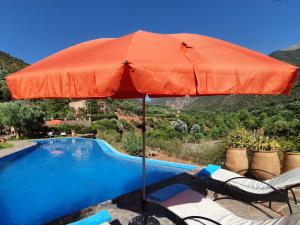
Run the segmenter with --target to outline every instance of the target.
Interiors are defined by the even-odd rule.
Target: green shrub
[[[81,130],[80,131],[81,134],[86,134],[95,133],[98,131],[94,128],[96,127],[90,126],[83,126]]]
[[[104,120],[100,120],[93,122],[92,126],[96,129],[99,130],[105,130],[103,131],[109,130],[113,130],[118,131],[118,129],[117,120],[115,119],[102,119]]]
[[[152,137],[152,138],[168,140],[176,138],[182,138],[183,136],[179,133],[175,131],[172,127],[166,126],[161,125],[159,128],[152,130],[147,131],[147,134],[146,132],[147,137]]]
[[[243,128],[241,128],[231,131],[227,137],[227,145],[228,147],[237,148],[248,148],[250,145],[251,136],[250,132]]]
[[[197,150],[185,149],[183,150],[179,156],[180,157],[184,159],[190,160],[194,162],[199,164],[206,165],[210,163],[215,164],[223,165],[225,161],[226,150],[225,143],[221,142],[217,143],[209,144],[204,144],[200,145]]]
[[[127,121],[123,119],[121,119],[120,122],[121,122],[123,126],[125,131],[133,131],[134,130],[134,126],[130,123]]]
[[[178,132],[182,134],[186,134],[187,132],[187,127],[188,129],[187,123],[179,119],[175,120],[177,121],[171,121],[171,127],[172,127]]]
[[[133,132],[127,132],[129,133],[125,133],[122,138],[122,145],[124,149],[128,152],[128,154],[137,156],[141,155],[141,141],[140,136],[138,136]]]
[[[177,155],[182,151],[181,147],[182,143],[182,141],[178,139],[174,139],[170,140],[162,139],[154,137],[149,137],[151,138],[146,138],[146,145],[151,147],[154,148],[158,148],[169,155]]]
[[[226,151],[225,144],[223,143],[218,143],[220,144],[216,144],[213,148],[209,149],[209,148],[204,150],[199,154],[198,158],[198,162],[201,162],[205,164],[210,164],[208,163],[216,164],[220,164],[220,165],[224,164],[225,160]]]
[[[112,113],[109,113],[105,114],[93,114],[90,116],[92,121],[95,121],[105,119],[118,119],[117,115],[116,115]]]
[[[62,132],[72,133],[70,132],[75,131],[77,133],[81,133],[81,132],[84,128],[84,126],[82,125],[75,125],[65,124],[61,124],[57,126],[53,129],[59,130],[57,131]]]
[[[99,139],[105,140],[108,143],[112,145],[113,145],[121,141],[122,136],[119,132],[112,130],[102,131],[104,130],[98,130],[96,136]]]
[[[193,124],[191,128],[190,133],[194,139],[194,140],[198,140],[204,137],[203,136],[203,135],[201,127],[197,124]]]

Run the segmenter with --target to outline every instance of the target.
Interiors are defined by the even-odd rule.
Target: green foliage
[[[198,162],[203,162],[201,163],[209,164],[209,163],[222,165],[225,161],[226,150],[224,143],[219,143],[217,144],[211,148],[208,148],[204,150],[201,152],[200,153],[197,158],[198,160]]]
[[[0,151],[2,149],[9,148],[13,147],[13,144],[9,143],[5,142],[7,143],[1,143],[0,146]]]
[[[122,119],[118,121],[123,125],[123,129],[126,131],[134,131],[134,126],[132,124],[125,120]]]
[[[116,115],[113,113],[107,113],[103,114],[93,114],[90,116],[92,121],[95,121],[105,119],[118,119],[117,115]]]
[[[299,152],[300,154],[300,136],[297,136],[297,137],[286,139],[282,139],[280,140],[280,144],[281,146],[283,151],[292,152]]]
[[[186,150],[180,154],[184,154],[183,158],[190,160],[196,163],[199,163],[203,165],[206,165],[210,163],[214,164],[223,165],[225,161],[226,150],[226,146],[224,142],[219,142],[217,143],[208,145],[206,144],[202,144],[200,148],[196,150],[184,149]]]
[[[201,127],[197,124],[193,124],[190,130],[190,133],[193,138],[193,142],[194,142],[203,138],[204,135],[203,135]]]
[[[171,127],[177,131],[178,132],[182,134],[186,134],[187,132],[188,127],[186,122],[183,121],[179,119],[175,120],[177,121],[171,121]]]
[[[250,146],[251,142],[251,136],[250,132],[243,128],[241,128],[231,131],[227,137],[227,146],[233,148],[247,148]]]
[[[0,80],[0,101],[9,101],[11,98],[11,96],[5,81],[4,80]]]
[[[92,114],[90,115],[97,114],[99,113],[99,111],[100,106],[98,100],[87,100],[86,103],[86,108],[87,114]]]
[[[21,60],[11,56],[9,54],[2,51],[0,51],[0,70],[4,70],[7,74],[12,73],[24,68],[24,67],[28,66],[28,64]],[[5,66],[4,67],[4,68],[1,67]]]
[[[75,133],[83,134],[96,133],[97,130],[94,127],[90,126],[86,126],[74,124],[61,124],[53,128],[60,132],[65,132],[70,134],[73,131],[77,132]]]
[[[102,131],[110,130],[114,130],[120,132],[122,132],[121,128],[120,130],[120,125],[117,121],[116,119],[102,119],[104,120],[100,120],[93,122],[92,126],[97,130],[104,130]]]
[[[33,105],[30,104],[23,101],[15,101],[13,102],[9,102],[1,103],[0,106],[0,121],[2,125],[14,127],[19,134],[24,133],[31,135],[36,131],[40,131],[42,127],[44,122],[44,113],[39,106]]]
[[[48,100],[43,100],[39,102],[39,104],[42,109],[45,113],[46,119],[49,120],[53,118],[58,119],[63,119],[68,118],[72,115],[70,114],[74,114],[69,108],[68,102],[69,104],[70,100],[66,99],[50,99]]]
[[[182,135],[174,130],[175,129],[167,125],[163,124],[160,125],[160,126],[153,130],[150,130],[145,134],[149,137],[160,139],[168,140],[169,139],[179,138],[181,137],[182,139]]]
[[[65,124],[61,124],[55,127],[55,129],[56,129],[60,132],[65,132],[70,134],[73,130],[74,131],[77,133],[82,133],[80,132],[83,127],[82,125],[75,125]]]
[[[133,132],[128,132],[124,134],[122,138],[122,145],[125,150],[131,155],[135,155],[136,156],[141,155],[141,141],[140,136],[138,136]]]
[[[151,136],[152,137],[147,138],[146,141],[147,146],[149,146],[153,148],[157,148],[163,151],[169,155],[178,155],[182,150],[181,145],[182,147],[182,142],[181,140],[176,138],[174,139],[169,140],[167,139],[163,139]]]
[[[249,148],[254,151],[270,151],[277,150],[281,147],[279,142],[275,138],[271,138],[267,136],[264,135],[264,130],[262,129],[257,129],[259,130],[254,131],[251,136]]]
[[[107,142],[111,144],[115,144],[121,141],[122,135],[118,132],[114,130],[108,130],[104,131],[102,130],[98,130],[96,136],[99,139],[105,140]]]

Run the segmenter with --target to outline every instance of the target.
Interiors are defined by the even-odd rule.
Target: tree
[[[7,71],[1,70],[0,71],[0,101],[9,101],[11,98],[10,93],[7,86],[5,81],[4,78],[8,75]]]
[[[4,80],[0,80],[0,101],[7,101],[11,100],[11,96],[5,81]]]
[[[45,116],[48,120],[53,118],[62,119],[69,117],[72,112],[69,108],[69,105],[68,105],[70,101],[69,99],[51,99],[49,100],[44,100],[39,102],[39,104],[42,109],[45,113]]]
[[[99,113],[99,109],[100,107],[98,101],[99,100],[94,100],[95,99],[91,100],[87,100],[86,102],[87,112],[89,114],[97,114]]]
[[[0,105],[0,117],[1,123],[5,126],[15,127],[14,128],[15,130],[18,138],[20,134],[25,133],[31,135],[36,131],[42,130],[41,129],[41,128],[44,122],[44,113],[39,106],[33,105],[31,105],[22,101],[16,101],[12,102],[8,102],[2,103]]]

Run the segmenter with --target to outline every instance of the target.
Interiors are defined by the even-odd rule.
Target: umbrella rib
[[[124,62],[131,63],[130,61],[128,62],[129,55],[131,51],[133,44],[135,41],[137,34],[139,31],[135,32],[132,38],[127,51],[126,56],[124,60]]]
[[[194,77],[195,81],[195,85],[196,95],[198,95],[201,93],[198,90],[199,82],[196,75],[196,69],[194,65],[194,64],[189,57],[184,54],[183,49],[184,48],[188,49],[189,48],[193,48],[193,47],[186,44],[186,43],[175,37],[171,34],[172,35],[168,35],[172,38],[178,42],[181,46],[180,49],[181,47],[181,52],[184,56],[189,62],[191,65],[193,69]]]

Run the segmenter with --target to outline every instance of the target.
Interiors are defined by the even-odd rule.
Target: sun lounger
[[[97,213],[83,219],[69,224],[70,225],[104,225],[109,225],[109,221],[113,220],[112,219],[108,211],[106,210],[102,210],[98,212]]]
[[[67,135],[66,132],[61,132],[61,136],[66,136]]]
[[[195,191],[191,190],[188,186],[181,184],[175,184],[159,190],[153,193],[148,196],[148,201],[155,202],[153,203],[159,204],[166,208],[173,213],[182,220],[185,224],[192,225],[216,225],[214,224],[223,225],[300,225],[300,213],[292,214],[286,217],[282,217],[273,219],[268,219],[264,221],[246,219],[238,216],[229,211],[207,197]]]
[[[220,181],[219,190],[226,188],[231,188],[240,192],[240,193],[245,195],[248,194],[254,197],[257,201],[268,195],[276,195],[280,196],[282,200],[286,201],[289,206],[290,211],[292,212],[288,197],[288,190],[293,194],[295,204],[297,204],[297,200],[292,188],[300,185],[300,168],[289,171],[271,179],[263,181],[259,181],[254,179],[245,177],[231,171],[223,169],[219,166],[210,164],[199,172],[197,176],[203,177],[207,177],[215,181]],[[215,195],[216,197],[219,191],[217,190]]]

